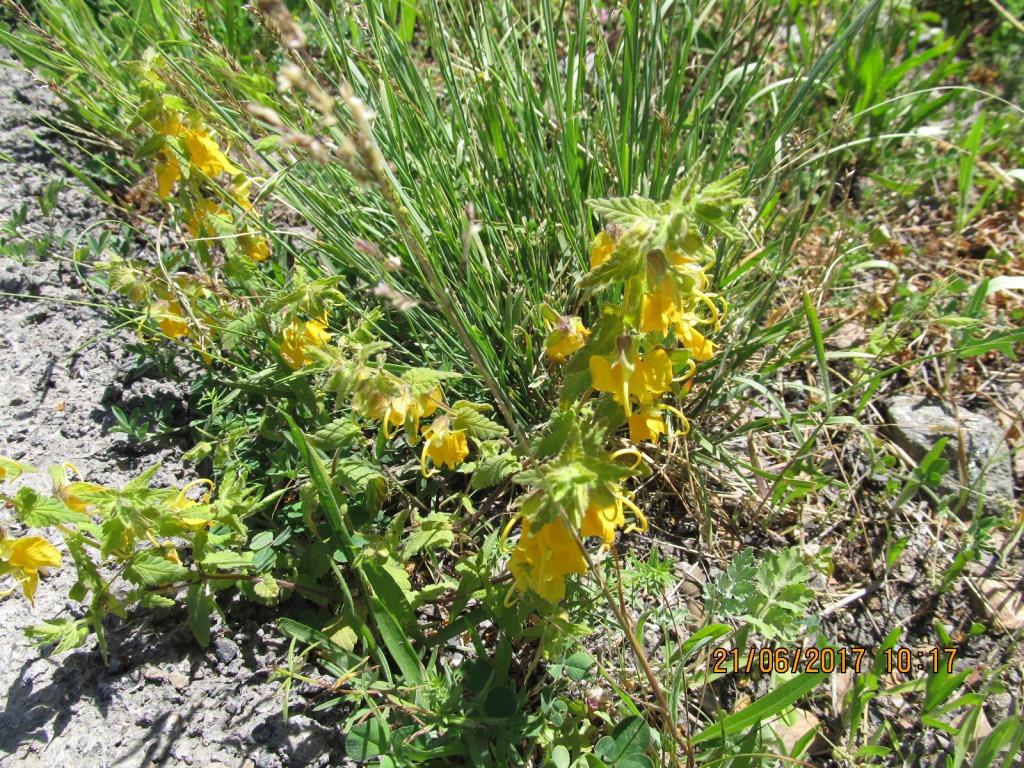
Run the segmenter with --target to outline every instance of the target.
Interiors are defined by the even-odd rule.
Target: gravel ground
[[[92,638],[80,649],[57,656],[39,650],[22,634],[25,627],[56,616],[75,615],[78,606],[64,597],[75,580],[68,556],[65,567],[42,581],[32,608],[18,592],[0,600],[0,766],[126,766],[174,765],[221,766],[320,766],[341,763],[341,734],[328,718],[322,723],[305,714],[312,704],[293,690],[290,721],[283,721],[280,685],[269,675],[287,651],[268,614],[247,605],[227,605],[227,623],[217,627],[211,648],[204,651],[194,643],[179,610],[147,611],[110,624],[110,656],[106,663]],[[69,259],[77,237],[110,216],[54,158],[75,156],[72,150],[38,121],[53,110],[49,94],[27,74],[5,65],[0,71],[0,214],[18,223],[17,231],[0,220],[0,453],[42,468],[68,460],[76,464],[88,480],[117,486],[158,460],[162,463],[156,482],[181,485],[191,477],[181,460],[182,447],[170,441],[140,447],[109,428],[115,423],[111,407],[171,401],[171,413],[186,417],[185,393],[174,383],[139,375],[128,332],[111,331],[110,314],[93,301]],[[0,521],[14,536],[26,532],[0,509]],[[48,190],[58,190],[53,208],[40,202]],[[46,474],[28,480],[42,489]]]

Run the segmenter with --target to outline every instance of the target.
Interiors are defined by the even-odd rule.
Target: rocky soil
[[[270,618],[244,606],[231,607],[206,652],[195,644],[179,611],[145,612],[110,627],[110,653],[106,662],[92,638],[82,649],[55,656],[34,646],[23,634],[24,628],[48,618],[75,615],[78,606],[65,598],[76,577],[68,565],[41,582],[34,608],[17,592],[0,601],[0,765],[93,767],[170,765],[274,767],[340,764],[342,739],[328,712],[321,723],[306,714],[315,703],[293,689],[288,723],[282,718],[282,686],[272,673],[288,652]],[[129,413],[135,408],[161,406],[173,421],[187,419],[186,394],[179,386],[139,367],[129,330],[116,331],[109,308],[89,292],[71,258],[75,245],[110,228],[108,214],[58,160],[75,154],[44,122],[54,109],[45,89],[5,59],[0,74],[0,454],[43,468],[70,460],[88,480],[118,486],[155,462],[161,462],[157,483],[182,485],[192,471],[181,462],[182,446],[169,439],[138,443],[115,431],[114,405]],[[17,536],[25,532],[0,510],[0,523]],[[43,473],[27,480],[41,488],[49,481]]]

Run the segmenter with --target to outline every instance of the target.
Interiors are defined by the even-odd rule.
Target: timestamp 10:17
[[[820,648],[816,647],[800,648],[753,646],[744,653],[739,649],[715,648],[711,654],[711,672],[717,674],[736,672],[786,673],[793,672],[824,673],[828,674],[849,672],[860,673],[866,660],[870,663],[876,656],[863,647]],[[879,659],[884,674],[900,673],[909,675],[916,667],[925,672],[938,673],[941,669],[951,674],[958,649],[954,647],[934,647],[919,651],[902,646],[884,648]]]

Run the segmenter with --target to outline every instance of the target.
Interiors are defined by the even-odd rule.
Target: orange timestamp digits
[[[875,656],[869,649],[860,646],[834,648],[828,647],[790,648],[786,647],[754,646],[744,652],[739,649],[715,648],[711,654],[711,671],[716,674],[726,674],[730,672],[759,672],[765,674],[799,672],[832,674],[857,673],[870,669]],[[952,674],[954,660],[959,650],[955,647],[934,647],[922,651],[898,646],[884,649],[880,659],[885,674],[897,673],[908,674],[916,668],[926,672],[936,673],[942,670]]]

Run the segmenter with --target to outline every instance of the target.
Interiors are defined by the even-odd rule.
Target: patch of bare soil
[[[283,721],[281,689],[271,672],[285,660],[287,646],[276,631],[270,614],[245,605],[226,606],[227,620],[216,627],[214,643],[204,652],[192,639],[182,610],[149,611],[109,624],[110,652],[106,661],[92,638],[80,649],[56,656],[36,647],[23,634],[24,628],[49,618],[81,615],[79,606],[65,598],[76,577],[65,552],[65,566],[40,584],[34,608],[18,592],[0,600],[0,764],[14,766],[290,766],[342,764],[341,735],[331,721],[319,722],[306,714],[318,692],[314,688],[293,690],[290,721]],[[138,443],[115,431],[112,407],[159,409],[182,426],[187,421],[187,390],[144,370],[130,350],[131,331],[112,329],[112,315],[88,293],[71,259],[72,248],[86,232],[99,233],[108,215],[57,160],[74,152],[39,121],[53,112],[45,89],[14,67],[0,68],[0,218],[0,291],[0,454],[43,468],[70,460],[89,481],[118,486],[157,461],[162,463],[156,483],[181,485],[191,477],[181,458],[183,447],[172,438]],[[28,532],[0,506],[0,523],[15,537]],[[42,489],[49,481],[43,472],[27,480]]]

